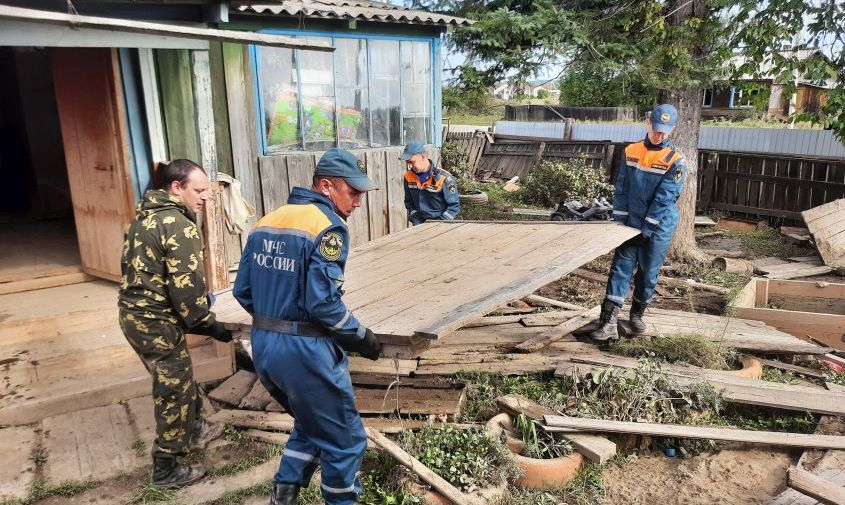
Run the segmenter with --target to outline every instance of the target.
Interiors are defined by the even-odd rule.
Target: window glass
[[[401,145],[400,130],[400,82],[399,53],[400,45],[398,41],[376,40],[369,41],[371,52],[371,73],[372,79],[371,88],[372,92],[371,101],[373,147]]]
[[[428,42],[402,42],[402,102],[404,143],[415,141],[430,143],[432,105],[431,104],[431,70],[430,47]]]
[[[335,112],[334,79],[332,68],[332,54],[328,52],[300,50],[300,88],[302,95],[302,106],[304,125],[302,129],[305,135],[305,146],[307,150],[325,150],[335,146]],[[323,38],[309,37],[302,40],[309,41],[319,41],[328,40]]]
[[[340,147],[347,148],[363,148],[369,146],[369,127],[370,115],[368,89],[368,66],[366,41],[362,39],[349,39],[339,38],[335,40],[336,49],[335,56],[335,68],[338,114],[338,132]]]
[[[259,85],[263,106],[263,126],[268,151],[284,151],[301,149],[299,115],[298,109],[296,79],[296,67],[293,50],[286,48],[262,47],[258,49],[259,63]]]

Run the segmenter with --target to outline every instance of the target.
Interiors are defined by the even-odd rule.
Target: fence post
[[[565,119],[564,128],[564,140],[567,141],[571,141],[572,139],[572,129],[573,119],[571,118],[567,118]]]
[[[541,162],[546,146],[546,142],[540,142],[538,146],[537,151],[535,152],[531,166],[531,170],[535,167]],[[530,168],[529,171],[530,173]]]
[[[697,209],[700,211],[706,211],[711,202],[716,173],[719,162],[719,154],[715,152],[710,152],[707,156],[707,160],[704,168],[702,172],[702,181],[701,196],[697,204]]]
[[[606,172],[609,178],[612,176],[615,147],[613,143],[605,144],[605,155],[603,160],[603,164]]]

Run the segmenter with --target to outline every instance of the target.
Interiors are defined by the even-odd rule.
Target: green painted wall
[[[170,160],[185,158],[200,163],[200,152],[193,92],[190,51],[185,49],[163,49],[155,51],[166,141]]]

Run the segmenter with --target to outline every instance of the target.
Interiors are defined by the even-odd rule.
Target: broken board
[[[826,265],[839,268],[845,267],[845,228],[845,199],[841,199],[810,209],[801,213],[814,239],[816,246]]]
[[[433,222],[414,227],[367,243],[352,250],[345,269],[344,302],[360,321],[374,331],[382,341],[393,346],[385,355],[401,354],[403,342],[413,345],[418,338],[437,339],[513,300],[529,295],[537,289],[606,253],[638,233],[635,229],[614,223],[507,222],[503,223],[473,222]],[[247,329],[252,320],[228,291],[220,295],[214,307],[218,320]],[[402,357],[415,357],[420,353],[413,349]]]

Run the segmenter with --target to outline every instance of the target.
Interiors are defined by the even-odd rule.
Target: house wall
[[[228,133],[231,149],[233,175],[241,181],[244,197],[256,207],[256,219],[285,203],[293,186],[309,186],[315,165],[323,153],[319,151],[264,154],[262,148],[258,105],[254,91],[256,77],[253,72],[248,48],[232,44],[223,44],[221,53],[222,69],[217,71],[212,64],[212,82],[216,72],[222,71],[224,77],[221,88],[225,91],[228,116]],[[403,175],[406,165],[397,158],[403,147],[393,147],[358,149],[352,151],[362,163],[362,167],[381,189],[365,195],[361,208],[356,210],[348,221],[352,244],[356,245],[408,227],[404,205]],[[400,36],[409,35],[432,36],[432,29],[388,25],[374,26],[359,23],[354,33],[375,33]],[[439,44],[436,44],[432,63],[434,88],[433,109],[436,137],[440,135],[441,86]],[[230,27],[255,30],[296,26],[281,19],[278,23],[233,23]],[[349,30],[347,23],[309,22],[309,32],[322,29],[329,31]],[[435,163],[439,163],[439,149],[432,146],[429,154]]]

